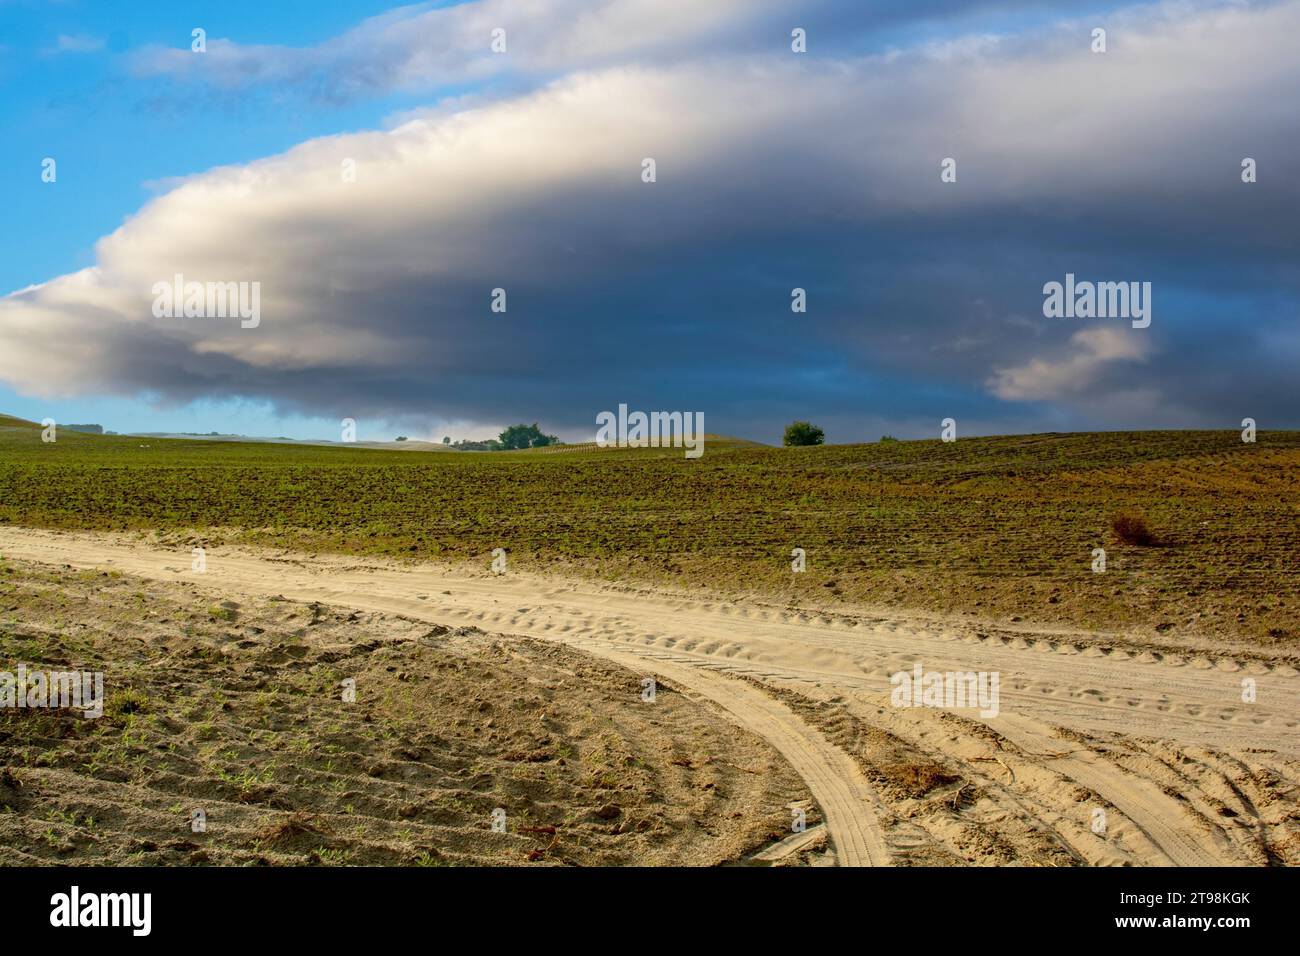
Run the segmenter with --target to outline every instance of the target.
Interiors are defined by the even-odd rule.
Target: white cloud
[[[43,51],[48,54],[67,53],[90,53],[102,51],[107,46],[104,38],[81,34],[77,35],[60,34],[54,46]]]
[[[1028,401],[1047,401],[1075,398],[1088,391],[1116,363],[1145,362],[1150,354],[1150,337],[1145,331],[1111,326],[1099,326],[1080,330],[1072,335],[1061,355],[1054,359],[1035,358],[1019,366],[997,369],[987,384],[994,395],[1005,400]]]
[[[667,261],[698,270],[709,266],[697,250],[725,245],[731,252],[790,243],[791,230],[837,229],[869,234],[883,223],[934,223],[965,217],[974,246],[1025,207],[1048,211],[1067,246],[1098,207],[1182,210],[1202,200],[1217,202],[1235,184],[1235,149],[1280,155],[1297,147],[1291,104],[1276,91],[1300,87],[1291,38],[1300,34],[1300,4],[1149,15],[1129,23],[1103,58],[1077,36],[1052,32],[1038,42],[950,44],[941,51],[842,61],[779,54],[652,67],[605,68],[569,76],[537,92],[467,110],[420,117],[391,130],[317,138],[280,155],[193,176],[150,203],[96,246],[96,266],[0,299],[0,379],[33,394],[247,395],[313,407],[371,401],[393,411],[436,401],[471,401],[507,388],[530,388],[563,398],[577,376],[567,361],[615,375],[628,350],[572,305],[600,283],[642,275],[650,262]],[[1008,337],[991,361],[983,326],[960,361],[970,382],[1006,399],[1069,399],[1117,364],[1146,360],[1141,334],[1101,327],[1079,330],[1056,358],[1017,359],[1024,337]],[[177,273],[198,281],[260,281],[263,319],[257,330],[209,319],[154,319],[151,287]],[[528,31],[511,33],[511,50],[557,68],[575,48],[618,55],[634,29],[606,39],[602,18],[671,20],[686,7],[611,1],[587,15],[557,0],[539,7],[573,20],[573,34],[530,45]],[[500,5],[485,3],[376,19],[339,48],[402,43],[411,19],[460,12],[447,33],[447,49],[480,37]],[[747,317],[699,309],[699,322],[736,349],[760,349]],[[934,362],[943,328],[917,326],[900,375]],[[495,286],[510,289],[511,315],[495,320],[486,307]],[[442,46],[428,65],[396,58],[398,72],[444,69]],[[958,157],[958,183],[939,185],[939,159]],[[643,156],[656,157],[660,182],[648,187],[638,179]],[[1223,156],[1205,152],[1206,138],[1231,141]],[[356,160],[357,182],[342,182],[342,160]],[[1026,276],[1017,274],[1033,290],[1057,274]],[[1295,182],[1272,185],[1275,195],[1298,195]],[[268,54],[256,70],[289,69]],[[814,307],[808,327],[826,320]],[[471,416],[467,403],[447,414]]]
[[[463,83],[508,71],[537,74],[596,67],[651,53],[674,58],[713,40],[722,49],[743,30],[791,5],[785,0],[541,0],[480,0],[448,6],[421,4],[401,7],[366,20],[342,35],[310,48],[246,44],[210,36],[203,56],[184,50],[153,47],[139,51],[132,57],[136,74],[191,78],[229,89],[270,83],[305,83],[328,95],[345,98],[364,91],[423,91],[445,83]],[[493,30],[505,29],[506,52],[492,51]],[[772,42],[784,44],[781,33]]]

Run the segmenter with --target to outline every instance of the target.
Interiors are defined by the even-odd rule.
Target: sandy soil
[[[275,596],[343,614],[373,615],[468,631],[511,647],[536,645],[606,662],[628,675],[651,675],[727,715],[732,724],[767,742],[797,774],[820,809],[835,859],[844,865],[1121,865],[1300,864],[1300,678],[1295,661],[1268,648],[1215,648],[1210,642],[1140,643],[1122,635],[988,626],[935,617],[870,613],[814,614],[759,602],[723,603],[691,595],[468,570],[229,548],[208,549],[206,573],[190,571],[190,547],[198,541],[0,528],[0,555],[70,569],[107,569],[245,605]],[[928,671],[996,671],[1002,676],[999,714],[891,706],[889,676],[919,663]],[[775,849],[808,860],[820,827]],[[727,731],[726,759],[740,766],[755,766],[730,751],[751,737]],[[738,858],[753,847],[740,840],[715,859]],[[1244,678],[1254,681],[1256,700],[1243,703]],[[424,677],[426,664],[399,665]],[[792,798],[773,798],[782,814]],[[151,590],[138,613],[153,609]]]
[[[822,841],[782,846],[791,829],[791,805],[805,808],[812,838],[824,828],[807,788],[784,760],[757,736],[735,732],[718,709],[660,680],[652,702],[642,701],[641,675],[556,643],[490,634],[474,627],[433,625],[407,617],[264,597],[222,600],[186,585],[105,571],[56,569],[9,560],[0,563],[0,669],[91,669],[105,672],[106,714],[96,720],[68,711],[0,708],[0,864],[435,865],[694,865],[830,863]],[[355,680],[355,701],[344,701],[343,680]],[[493,813],[500,807],[505,832],[493,831]],[[205,814],[201,833],[190,822],[195,809]]]

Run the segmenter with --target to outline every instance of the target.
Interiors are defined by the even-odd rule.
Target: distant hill
[[[635,450],[639,448],[649,449],[649,446],[634,446],[630,449],[613,446],[601,447],[595,441],[589,442],[571,443],[528,449],[531,453],[542,454],[551,454],[567,452],[622,451]],[[718,449],[723,448],[735,449],[744,448],[767,448],[772,446],[749,440],[728,436],[706,433],[703,437],[706,448]]]
[[[317,447],[357,448],[414,452],[453,452],[465,450],[438,442],[407,439],[400,441],[360,441],[347,443],[325,439],[296,439],[283,436],[265,437],[221,433],[129,432],[122,433],[106,432],[101,425],[66,425],[59,423],[59,431],[142,439],[291,445]],[[510,454],[546,454],[603,451],[633,451],[641,449],[608,447],[602,449],[594,441],[554,445],[508,452]],[[715,434],[705,434],[705,448],[721,449],[760,448],[771,447],[755,441]],[[0,426],[40,428],[40,424],[11,416],[0,415]],[[507,452],[466,452],[470,454],[506,454]],[[647,449],[649,451],[665,451],[670,449]]]
[[[273,437],[262,437],[233,434],[152,432],[148,433],[127,433],[130,437],[158,439],[269,444],[303,445],[307,446],[380,449],[406,451],[446,451],[455,450],[439,443],[408,439],[401,441],[360,441],[347,443],[325,439],[295,439],[283,436]]]

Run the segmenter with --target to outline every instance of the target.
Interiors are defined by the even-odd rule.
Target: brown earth
[[[711,842],[723,825],[701,820],[689,784],[645,798],[683,828],[674,861],[826,862],[825,844],[840,865],[1300,865],[1300,714],[1296,713],[1297,659],[1278,647],[1131,633],[972,622],[960,618],[866,609],[815,612],[760,602],[517,573],[497,574],[415,564],[225,546],[209,549],[204,574],[190,568],[189,543],[147,536],[0,529],[0,550],[16,570],[2,579],[16,596],[3,619],[12,632],[30,618],[44,634],[11,652],[30,660],[45,646],[57,647],[72,666],[89,653],[65,642],[90,622],[92,631],[104,627],[80,576],[125,583],[114,628],[129,638],[110,644],[126,661],[149,662],[199,625],[172,608],[183,596],[210,618],[207,643],[270,656],[227,680],[267,682],[248,694],[275,692],[282,675],[310,667],[290,653],[295,635],[354,624],[359,701],[364,688],[388,687],[371,709],[389,720],[385,706],[407,714],[429,680],[443,680],[437,661],[394,656],[419,652],[426,634],[454,648],[546,648],[565,652],[566,669],[579,675],[599,659],[615,673],[608,706],[590,700],[585,682],[557,682],[546,708],[590,707],[593,722],[554,728],[555,747],[570,744],[581,754],[612,720],[631,748],[637,739],[626,709],[643,676],[652,675],[707,714],[701,744],[687,723],[664,729],[692,767],[738,772],[730,787],[767,772],[750,754],[767,753],[772,768],[792,768],[826,822],[763,847],[789,831],[789,806],[801,800],[784,781],[751,803],[763,824],[727,848]],[[927,670],[980,670],[1001,674],[1001,700],[996,710],[890,706],[890,675],[922,662]],[[493,682],[507,659],[500,650],[478,656],[454,700],[438,713],[438,732],[460,747],[455,720],[484,729],[488,718],[473,708],[486,699],[495,718],[522,696],[529,675],[505,670],[513,685],[502,697],[480,685]],[[312,660],[316,683],[273,708],[340,713],[324,681],[342,679],[339,659]],[[153,709],[183,737],[204,713],[171,704]],[[580,801],[585,811],[603,811],[599,793],[561,791],[548,822]],[[531,726],[506,742],[519,757],[544,747]],[[395,747],[432,732],[419,721],[391,725]],[[668,858],[654,847],[629,844],[629,856],[606,861],[654,863]],[[101,723],[115,746],[134,747],[130,724]],[[478,803],[463,825],[484,838],[483,812],[504,802]],[[184,659],[172,663],[178,686],[200,679]],[[277,748],[284,731],[238,738]],[[270,614],[263,636],[238,633],[241,627]],[[44,580],[39,617],[26,579]],[[115,671],[116,690],[132,687],[133,671]],[[355,766],[331,770],[357,788]],[[758,736],[785,760],[769,751],[752,749]],[[311,726],[299,739],[335,731]]]
[[[268,596],[250,601],[217,600],[186,584],[156,582],[112,572],[51,569],[9,560],[0,575],[0,668],[103,670],[107,710],[98,720],[67,711],[0,709],[0,864],[710,865],[742,860],[790,834],[791,802],[809,808],[810,825],[819,819],[805,785],[770,746],[726,723],[715,707],[659,681],[653,704],[641,701],[641,675],[557,644],[487,633],[475,627],[438,627],[398,615],[340,610]],[[344,678],[355,679],[355,704],[342,701]],[[506,833],[491,829],[494,809],[505,810]],[[193,810],[205,811],[206,831],[192,832]]]

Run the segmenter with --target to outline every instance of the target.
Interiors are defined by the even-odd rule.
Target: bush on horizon
[[[820,445],[824,443],[824,433],[821,428],[810,423],[796,420],[786,427],[783,438],[783,446],[805,446]]]
[[[553,444],[559,441],[557,436],[543,434],[535,421],[531,426],[520,424],[510,426],[501,433],[498,439],[503,450],[511,450],[526,449],[533,447],[542,447]]]

